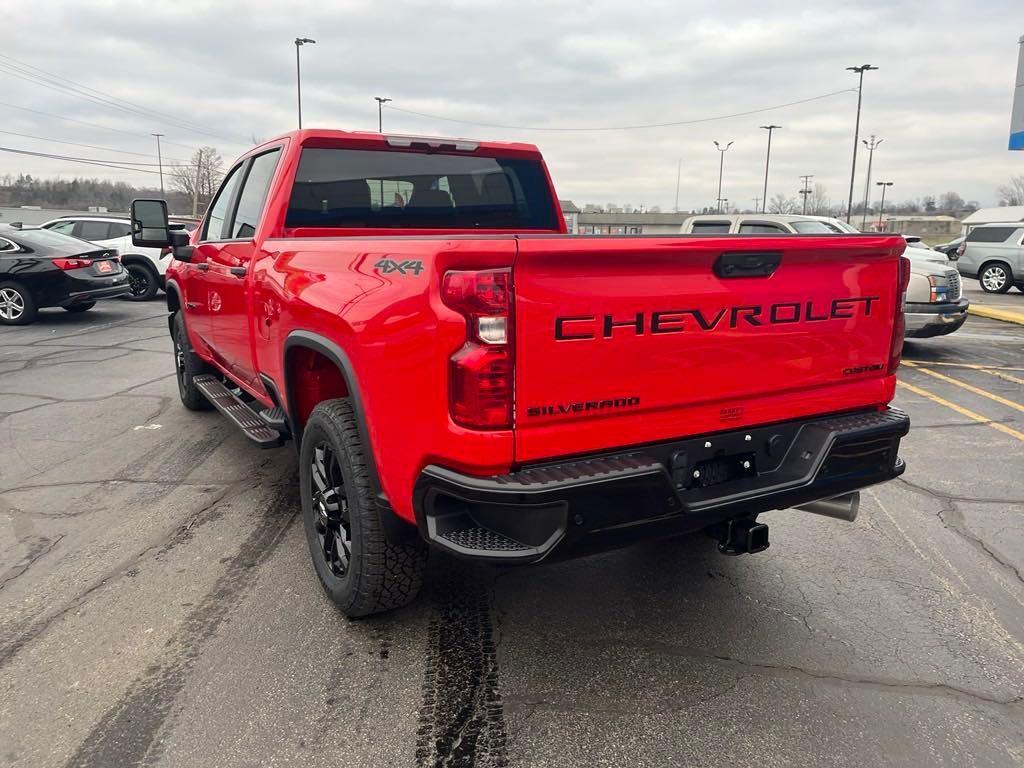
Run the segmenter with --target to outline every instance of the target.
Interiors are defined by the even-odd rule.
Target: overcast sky
[[[536,128],[617,126],[695,120],[767,107],[852,88],[857,77],[843,68],[867,62],[881,68],[866,75],[861,133],[885,137],[875,156],[874,178],[894,181],[891,194],[900,200],[953,190],[984,205],[995,205],[995,188],[1024,169],[1024,153],[1006,151],[1018,40],[1024,29],[1020,0],[806,2],[776,3],[659,1],[577,2],[380,2],[277,3],[199,1],[3,0],[4,44],[0,50],[0,146],[119,162],[156,162],[152,132],[165,132],[164,157],[182,161],[198,144],[214,144],[229,162],[256,139],[266,139],[295,126],[295,36],[318,40],[302,50],[304,125],[359,130],[376,129],[376,95],[391,97],[395,107],[463,120]],[[797,192],[800,174],[813,174],[837,203],[847,197],[856,93],[846,92],[816,101],[747,116],[666,128],[622,131],[563,132],[484,127],[384,110],[385,130],[534,142],[543,149],[561,197],[591,203],[674,206],[678,160],[682,163],[679,203],[684,210],[714,204],[719,159],[711,140],[736,141],[726,157],[723,194],[740,207],[751,207],[763,181],[767,122],[782,124],[773,141],[769,194]],[[5,55],[120,100],[174,116],[216,136],[203,135],[166,119],[123,111],[18,79],[7,68],[16,64]],[[157,176],[0,152],[0,173],[104,177],[155,183]],[[859,161],[855,200],[862,197],[866,156]],[[98,149],[55,143],[53,139],[108,148]],[[38,111],[93,124],[69,123]]]

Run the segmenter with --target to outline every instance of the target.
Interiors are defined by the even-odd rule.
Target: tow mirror
[[[130,212],[133,245],[141,247],[163,248],[171,245],[166,202],[162,200],[150,199],[139,199],[132,202]]]

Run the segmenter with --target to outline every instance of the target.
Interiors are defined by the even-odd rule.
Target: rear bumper
[[[635,540],[701,530],[720,522],[837,496],[899,476],[906,467],[898,455],[899,440],[909,431],[909,417],[899,410],[890,409],[784,423],[658,444],[623,453],[595,455],[561,463],[533,466],[502,476],[475,477],[432,465],[424,468],[415,487],[414,504],[422,535],[432,544],[461,557],[502,562],[535,562],[553,553],[606,548]],[[733,478],[719,484],[703,486],[709,476],[725,471]]]
[[[969,304],[968,299],[962,299],[957,302],[938,304],[916,303],[908,303],[905,308],[906,330],[906,337],[913,338],[925,338],[949,334],[960,328],[966,320]]]
[[[66,307],[92,302],[103,299],[116,298],[131,294],[126,275],[123,280],[114,285],[109,285],[102,287],[72,291],[60,302],[59,306]]]

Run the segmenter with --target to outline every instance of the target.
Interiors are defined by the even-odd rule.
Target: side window
[[[1015,232],[1017,228],[1011,227],[979,227],[972,230],[967,237],[967,241],[972,242],[1001,243],[1006,242]]]
[[[786,233],[786,229],[779,225],[766,223],[742,222],[739,230],[739,234],[775,234]]]
[[[0,238],[0,253],[5,252],[17,251],[18,247],[12,242],[6,239]]]
[[[276,149],[254,157],[240,195],[237,209],[232,226],[232,238],[250,238],[254,236],[279,156],[280,151]]]
[[[730,227],[730,221],[700,221],[692,223],[692,233],[717,233],[728,234]]]
[[[88,220],[80,220],[77,224],[74,231],[74,235],[79,238],[89,241],[96,241],[109,239],[109,225],[107,222]]]
[[[109,239],[122,238],[128,236],[131,231],[130,224],[117,222],[118,223],[113,222],[109,224]]]
[[[223,182],[209,210],[203,229],[201,240],[220,240],[230,235],[224,232],[224,224],[229,212],[228,208],[233,198],[241,177],[240,169],[243,167],[244,163],[233,168]]]
[[[48,227],[49,230],[71,236],[76,222],[72,221],[63,221],[52,226]]]

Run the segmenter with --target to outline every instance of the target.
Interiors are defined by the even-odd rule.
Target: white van
[[[680,234],[741,234],[760,235],[783,234],[846,234],[857,231],[848,224],[828,217],[787,214],[704,214],[692,216],[685,221],[680,230]]]

